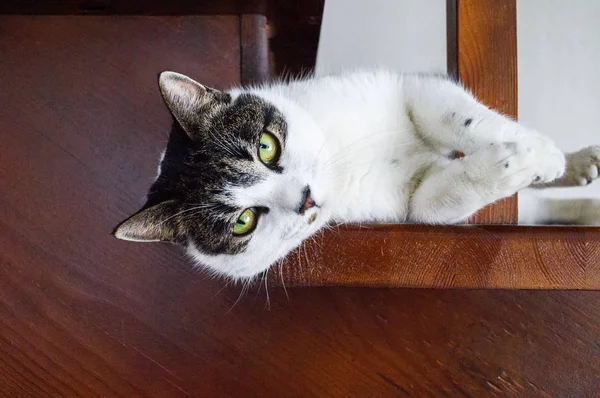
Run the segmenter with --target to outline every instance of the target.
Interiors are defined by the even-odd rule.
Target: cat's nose
[[[301,199],[299,207],[296,210],[298,214],[303,215],[304,215],[305,211],[311,208],[316,206],[316,204],[313,199],[311,195],[310,187],[307,185],[303,190]]]

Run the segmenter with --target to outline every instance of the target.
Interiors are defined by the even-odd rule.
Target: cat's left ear
[[[162,96],[165,103],[175,118],[193,140],[198,132],[197,130],[202,124],[202,118],[216,106],[221,106],[226,105],[231,102],[231,97],[227,94],[217,90],[204,86],[183,74],[167,71],[159,74],[159,85]]]
[[[179,207],[176,201],[166,201],[153,206],[139,211],[116,226],[112,233],[117,239],[139,242],[145,242],[174,241],[179,235],[179,229],[174,216],[178,213]]]

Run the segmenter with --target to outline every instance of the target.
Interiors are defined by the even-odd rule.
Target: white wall
[[[592,144],[600,144],[600,0],[517,0],[517,8],[519,103],[518,111],[520,121],[552,137],[564,151],[574,151]],[[558,197],[600,197],[600,181],[587,187],[572,189],[555,189],[544,192],[543,196]]]
[[[343,68],[384,66],[406,72],[446,72],[446,0],[326,0],[325,5],[317,58],[316,73],[320,75],[338,71]]]

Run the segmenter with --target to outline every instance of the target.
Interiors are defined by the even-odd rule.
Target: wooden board
[[[275,281],[283,279],[288,286],[323,285],[378,286],[452,288],[535,289],[598,289],[600,285],[600,228],[476,226],[436,227],[411,225],[403,226],[370,225],[341,227],[336,231],[328,231],[319,236],[315,244],[309,244],[297,250],[291,257],[293,263],[284,263],[281,267],[275,268],[273,277]]]
[[[491,1],[473,0],[460,0],[455,7],[457,11],[456,21],[458,44],[458,78],[469,89],[486,105],[506,115],[516,119],[518,115],[518,103],[516,8],[516,0],[495,0]],[[517,194],[482,209],[468,221],[473,224],[518,224]],[[450,42],[449,52],[454,51]],[[455,25],[450,22],[449,27]],[[451,19],[454,15],[448,14]]]
[[[269,60],[269,54],[267,32],[267,20],[264,15],[254,14],[245,14],[240,16],[240,36],[241,82],[244,86],[264,82],[270,79]]]

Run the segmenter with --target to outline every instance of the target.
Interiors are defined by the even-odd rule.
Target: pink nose
[[[297,214],[304,215],[305,211],[311,208],[316,206],[316,204],[311,195],[310,188],[309,186],[306,186],[303,191],[303,193],[300,206],[297,210]]]

